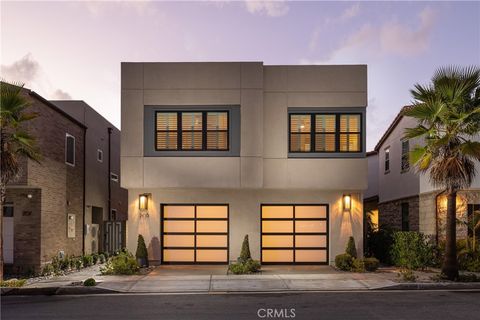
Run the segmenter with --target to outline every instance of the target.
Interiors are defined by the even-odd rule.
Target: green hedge
[[[423,269],[434,266],[436,259],[436,249],[434,245],[430,243],[429,239],[424,234],[411,231],[409,232],[395,232],[393,238],[393,243],[391,251],[393,262],[398,267],[410,269],[410,270]]]

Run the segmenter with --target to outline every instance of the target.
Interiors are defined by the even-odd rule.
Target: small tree
[[[346,253],[353,257],[353,258],[357,258],[357,252],[355,244],[354,237],[352,236],[350,236],[346,247]]]
[[[141,264],[144,265],[148,267],[148,253],[145,242],[144,237],[140,234],[139,233],[137,243],[136,256],[137,260],[141,260]]]
[[[244,263],[251,259],[251,255],[249,247],[249,242],[248,235],[245,235],[242,245],[240,256],[239,258],[239,262]]]
[[[480,161],[480,142],[474,140],[480,132],[480,68],[476,67],[465,68],[453,67],[439,68],[432,79],[432,83],[424,86],[417,83],[411,93],[414,99],[413,107],[405,111],[405,115],[417,119],[417,127],[406,128],[405,139],[420,139],[424,141],[423,146],[417,146],[411,151],[410,158],[418,172],[428,175],[433,186],[445,189],[447,198],[446,237],[445,255],[441,272],[450,280],[458,279],[458,265],[456,251],[456,199],[458,190],[470,188],[476,173],[475,162]]]

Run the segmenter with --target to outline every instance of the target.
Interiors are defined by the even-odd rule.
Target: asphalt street
[[[43,319],[47,320],[68,319],[86,319],[90,320],[101,319],[131,320],[142,319],[166,320],[171,319],[292,319],[339,319],[343,320],[356,319],[420,319],[425,320],[480,319],[480,291],[399,291],[395,292],[371,291],[357,292],[284,293],[254,294],[183,294],[179,295],[145,294],[93,295],[65,296],[12,296],[2,297],[1,306],[1,319]]]

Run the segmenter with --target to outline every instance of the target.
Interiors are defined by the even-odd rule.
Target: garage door
[[[228,264],[228,215],[229,211],[228,205],[221,204],[203,205],[167,204],[169,205],[162,205],[161,211],[162,217],[162,263],[169,264]]]
[[[261,205],[261,261],[265,264],[328,264],[328,205],[312,205]]]

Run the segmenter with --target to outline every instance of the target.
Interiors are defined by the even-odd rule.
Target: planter
[[[146,267],[150,266],[148,264],[148,260],[145,258],[137,258],[137,262],[140,267]]]

